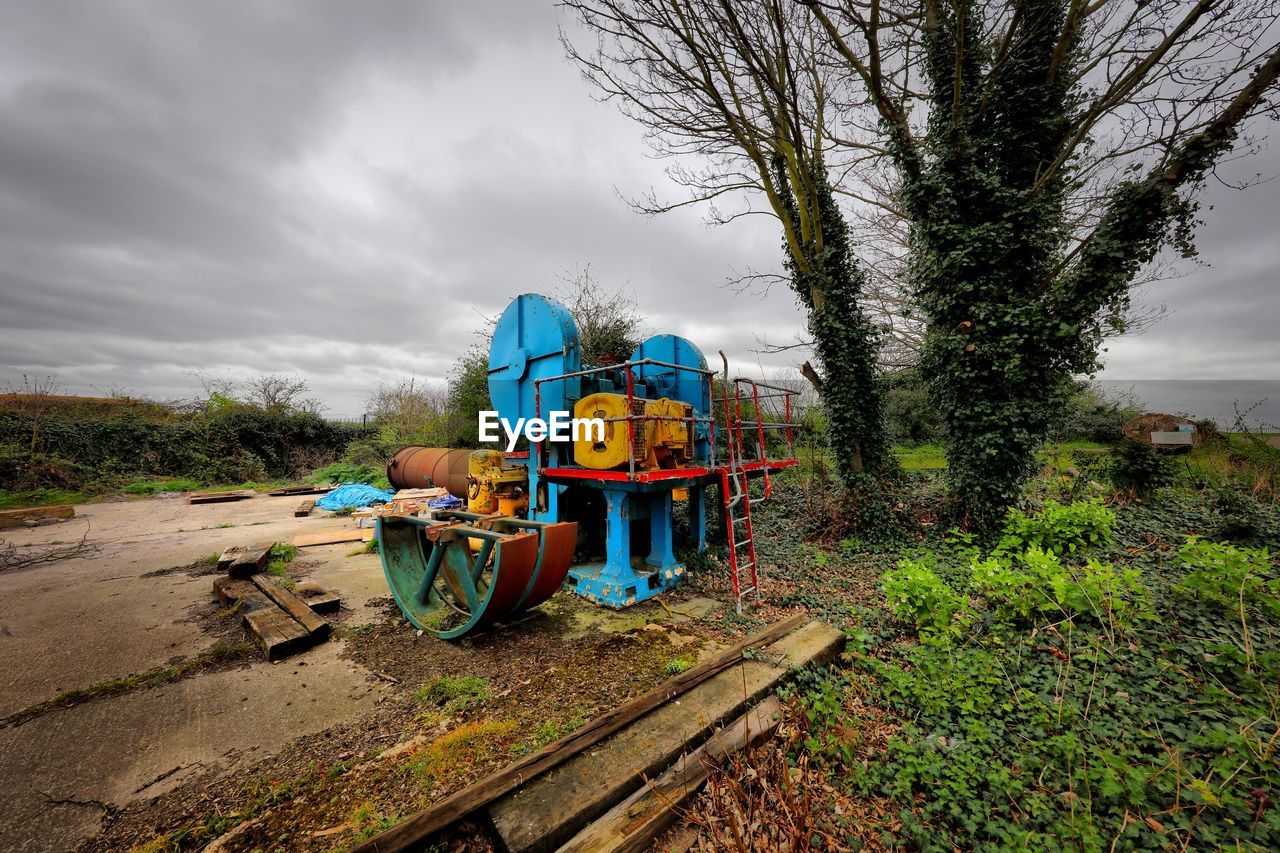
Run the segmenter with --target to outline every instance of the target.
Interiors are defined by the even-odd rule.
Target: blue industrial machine
[[[522,517],[538,529],[563,531],[562,526],[576,523],[577,551],[587,559],[568,569],[566,583],[578,594],[600,605],[621,609],[676,586],[686,569],[673,550],[673,501],[687,501],[691,543],[701,552],[707,545],[707,488],[719,485],[729,557],[731,587],[739,612],[745,599],[758,600],[759,584],[751,526],[751,506],[769,495],[771,472],[795,463],[792,447],[792,389],[744,378],[728,379],[727,362],[713,400],[714,372],[693,342],[666,333],[646,339],[626,361],[605,365],[583,365],[577,326],[565,306],[538,294],[522,294],[510,303],[495,326],[488,362],[490,398],[498,417],[511,424],[532,419],[548,420],[557,412],[604,422],[604,434],[539,439],[496,460],[497,450],[475,451],[465,464],[456,451],[408,448],[397,456],[430,459],[436,470],[408,475],[414,464],[393,461],[388,473],[396,486],[445,485],[468,463],[468,513],[432,523],[494,528],[510,527],[510,523],[484,524],[484,519]],[[420,551],[383,558],[394,593],[392,563],[404,593],[396,595],[403,609],[417,591],[433,584],[415,568],[431,561],[429,544]],[[463,610],[481,600],[475,591],[456,604]],[[466,586],[466,567],[454,571]],[[752,482],[764,485],[753,494]]]

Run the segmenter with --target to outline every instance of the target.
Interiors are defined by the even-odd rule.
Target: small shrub
[[[1102,624],[1127,629],[1148,612],[1148,596],[1138,570],[1089,559],[1083,566],[1064,565],[1056,553],[1033,547],[1015,558],[1000,554],[971,564],[971,582],[975,591],[993,605],[996,613],[1005,618],[1019,617],[1030,618],[1040,614],[1092,617]]]
[[[1242,610],[1275,618],[1280,617],[1280,579],[1276,579],[1271,555],[1267,549],[1240,548],[1226,543],[1209,542],[1192,535],[1179,551],[1178,557],[1190,570],[1179,586],[1181,591],[1233,613]]]
[[[1115,486],[1125,490],[1137,497],[1144,497],[1156,489],[1174,483],[1176,470],[1172,457],[1158,451],[1149,443],[1125,439],[1115,453],[1110,468],[1110,478]]]
[[[125,494],[144,496],[149,496],[164,492],[185,492],[200,489],[200,484],[192,480],[180,479],[158,481],[142,479],[138,479],[125,486],[120,490]]]
[[[957,623],[957,617],[965,608],[965,601],[932,570],[917,560],[906,559],[899,562],[898,568],[886,573],[882,579],[882,589],[894,614],[900,619],[913,623],[922,634],[950,632]]]
[[[1213,490],[1210,502],[1218,516],[1217,535],[1225,539],[1240,541],[1275,538],[1276,528],[1273,510],[1240,485],[1232,483]]]
[[[371,465],[357,464],[339,461],[316,470],[308,479],[309,483],[324,485],[338,483],[359,483],[373,485],[384,489],[389,486],[384,470]]]
[[[1030,515],[1016,509],[1009,512],[997,551],[1018,553],[1033,548],[1056,554],[1073,553],[1081,548],[1101,545],[1110,541],[1115,522],[1115,514],[1101,503],[1100,498],[1088,501],[1076,501],[1065,505],[1049,499],[1040,512]]]

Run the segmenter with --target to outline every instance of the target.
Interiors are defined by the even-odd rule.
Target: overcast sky
[[[297,372],[334,414],[358,414],[371,387],[402,376],[441,378],[480,325],[519,292],[555,290],[560,275],[588,264],[602,283],[631,288],[651,331],[685,334],[712,356],[723,347],[744,370],[756,361],[756,340],[789,341],[802,324],[793,299],[780,287],[764,297],[738,295],[722,286],[735,269],[777,269],[781,252],[775,223],[760,216],[709,229],[696,210],[643,219],[621,200],[653,188],[674,193],[631,122],[593,99],[557,44],[558,9],[537,0],[465,3],[250,0],[242,2],[0,0],[0,386],[20,383],[22,375],[54,374],[72,394],[119,391],[165,399],[191,395],[196,371],[216,375]],[[1183,277],[1151,287],[1147,297],[1174,312],[1147,335],[1112,343],[1105,376],[1112,378],[1280,378],[1279,180],[1241,193],[1213,185],[1207,195],[1199,243],[1204,266],[1182,265]],[[1261,155],[1228,168],[1233,177],[1280,174],[1280,141]],[[785,367],[787,357],[774,357],[763,368]]]

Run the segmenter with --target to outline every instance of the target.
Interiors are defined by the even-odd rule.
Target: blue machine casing
[[[620,609],[661,593],[677,584],[686,567],[675,559],[672,541],[673,491],[688,488],[691,527],[698,550],[706,549],[705,476],[693,471],[690,476],[644,482],[599,478],[574,478],[573,484],[603,492],[607,528],[605,562],[571,568],[569,582],[577,593],[598,604]],[[583,370],[577,327],[564,305],[536,294],[521,294],[506,308],[495,329],[489,357],[489,386],[492,403],[499,416],[513,423],[519,418],[548,417],[552,411],[570,411],[583,394],[618,384],[600,374],[543,382],[535,395],[535,380]],[[665,397],[691,404],[697,417],[710,416],[710,384],[704,373],[684,371],[658,364],[646,364],[632,370],[636,397]],[[630,361],[648,359],[707,371],[706,360],[694,344],[676,335],[655,335],[639,345]],[[566,485],[542,481],[544,475],[532,461],[529,466],[530,514],[535,520],[560,521],[559,497]],[[572,445],[547,441],[545,465],[549,468],[572,467]],[[631,524],[648,518],[650,545],[648,555],[631,555]],[[695,461],[704,465],[709,461],[709,426],[695,425]]]

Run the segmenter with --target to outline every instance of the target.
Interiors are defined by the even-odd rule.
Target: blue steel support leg
[[[636,494],[606,487],[602,490],[606,501],[606,558],[604,564],[584,565],[570,569],[570,583],[578,594],[598,604],[614,608],[626,607],[656,595],[674,586],[683,575],[685,567],[675,560],[672,546],[671,525],[671,494],[669,490],[652,494]],[[634,566],[631,554],[630,526],[633,519],[642,519],[646,513],[650,518],[651,548],[647,560]]]
[[[676,563],[673,550],[671,518],[672,508],[672,495],[669,490],[649,495],[650,537],[651,546],[647,561],[650,565],[665,569]]]
[[[606,564],[601,576],[602,581],[607,579],[617,583],[628,579],[631,574],[631,549],[629,499],[627,492],[621,490],[605,489],[606,507]]]
[[[698,552],[705,552],[707,547],[706,508],[706,487],[702,485],[689,486],[688,494],[689,518],[690,530],[694,545]]]

